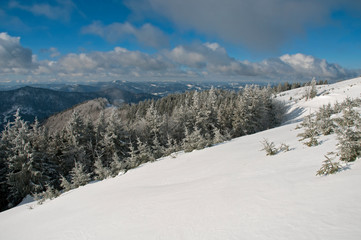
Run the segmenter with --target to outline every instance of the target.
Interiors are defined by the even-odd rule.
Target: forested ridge
[[[51,134],[36,121],[32,124],[25,122],[17,113],[13,122],[9,122],[1,134],[0,147],[0,180],[1,210],[17,205],[27,194],[35,195],[38,199],[53,198],[61,191],[66,191],[88,183],[92,180],[98,180],[117,175],[122,171],[126,171],[145,163],[181,150],[188,151],[199,149],[237,137],[271,128],[280,124],[285,110],[283,104],[274,99],[272,89],[255,86],[247,86],[239,92],[215,89],[200,92],[194,91],[181,94],[173,94],[158,100],[149,100],[130,105],[124,105],[120,108],[113,108],[109,116],[101,112],[97,121],[93,121],[75,111],[63,130]]]

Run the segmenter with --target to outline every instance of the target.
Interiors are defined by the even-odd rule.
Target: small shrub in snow
[[[38,204],[42,204],[45,200],[49,199],[51,200],[59,196],[59,191],[55,189],[51,186],[48,183],[46,186],[46,191],[39,193],[34,194],[34,199],[38,201]]]
[[[319,145],[319,143],[316,137],[315,136],[311,136],[313,137],[310,137],[308,141],[304,142],[305,145],[309,147],[315,146]]]
[[[317,171],[316,175],[320,175],[318,176],[333,174],[337,172],[342,168],[339,162],[333,162],[334,159],[329,157],[326,154],[325,156],[326,160],[324,160],[321,168]]]
[[[284,143],[282,143],[279,149],[281,151],[285,152],[290,151],[290,146]]]
[[[266,155],[275,155],[277,152],[277,148],[276,150],[275,146],[273,142],[270,142],[266,139],[265,139],[261,142],[263,146],[263,149],[262,150],[266,151]]]

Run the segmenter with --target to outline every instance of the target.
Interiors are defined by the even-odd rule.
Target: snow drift
[[[359,188],[361,181],[361,162],[357,160],[342,171],[334,175],[323,177],[315,176],[327,152],[336,150],[336,135],[322,136],[320,145],[310,148],[299,142],[297,136],[302,130],[296,130],[296,125],[303,117],[324,104],[343,101],[347,97],[361,97],[361,77],[327,86],[317,86],[318,96],[308,101],[302,99],[304,88],[297,89],[282,93],[279,98],[287,102],[289,109],[288,119],[285,125],[259,133],[242,137],[213,147],[189,153],[179,153],[141,166],[115,178],[87,185],[66,193],[55,199],[39,205],[35,202],[30,202],[0,213],[0,239],[75,239],[148,239],[300,239],[361,239],[361,192]],[[267,157],[262,150],[261,139],[268,139],[278,146],[286,142],[290,147],[290,151]]]

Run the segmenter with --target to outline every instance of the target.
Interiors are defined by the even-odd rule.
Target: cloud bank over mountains
[[[0,33],[0,76],[7,81],[15,80],[26,81],[44,80],[63,81],[95,81],[120,79],[131,80],[208,80],[279,81],[309,81],[313,76],[319,79],[336,80],[354,77],[360,74],[360,70],[351,70],[315,57],[299,53],[292,55],[288,54],[275,58],[266,59],[259,62],[251,62],[230,57],[225,48],[216,43],[180,45],[171,48],[161,49],[152,54],[139,51],[133,51],[116,46],[112,51],[95,51],[87,53],[71,53],[62,55],[54,48],[46,50],[50,55],[50,59],[38,60],[36,55],[33,55],[31,50],[22,46],[20,42],[20,38],[11,36],[6,33]],[[144,26],[137,28],[131,25],[120,25],[118,26],[105,26],[105,28],[119,27],[119,31],[125,34],[142,35],[153,34],[151,28],[150,33],[143,29],[150,26]],[[96,33],[99,23],[95,23],[84,31]],[[106,31],[97,33],[106,36]]]

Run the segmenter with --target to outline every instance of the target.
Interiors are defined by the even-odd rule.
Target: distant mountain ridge
[[[40,122],[52,115],[63,111],[83,102],[94,99],[100,98],[104,98],[111,104],[118,105],[124,103],[136,103],[148,99],[155,99],[166,96],[173,93],[181,93],[187,91],[197,90],[200,91],[208,89],[212,87],[233,90],[238,90],[246,83],[206,82],[179,82],[175,81],[163,82],[136,82],[117,80],[115,81],[78,84],[61,83],[37,84],[33,84],[30,86],[12,86],[0,85],[0,102],[2,103],[0,107],[0,131],[7,122],[12,120],[15,113],[19,108],[21,117],[25,120],[31,122],[37,117]]]
[[[154,81],[136,82],[120,80],[117,80],[109,82],[81,83],[73,83],[75,84],[67,83],[54,83],[34,84],[30,85],[31,87],[44,88],[58,91],[69,92],[96,92],[103,91],[107,89],[118,89],[138,94],[145,93],[163,97],[172,93],[179,93],[187,91],[196,90],[204,90],[209,89],[212,87],[232,90],[236,90],[243,86],[244,86],[248,83],[240,82],[192,82],[170,81]],[[23,87],[22,85],[14,86],[8,86],[0,85],[0,90],[11,90]],[[262,83],[258,83],[252,82],[251,84],[255,84],[262,85]]]
[[[25,86],[18,89],[6,91],[0,91],[0,129],[2,129],[6,123],[12,119],[18,108],[21,116],[24,120],[32,122],[37,117],[39,121],[43,120],[54,114],[72,107],[77,104],[93,99],[100,98],[105,98],[110,104],[131,103],[136,103],[144,100],[159,97],[145,93],[133,93],[128,91],[115,88],[110,88],[99,91],[92,92],[86,91],[83,92],[59,91],[48,89]]]

